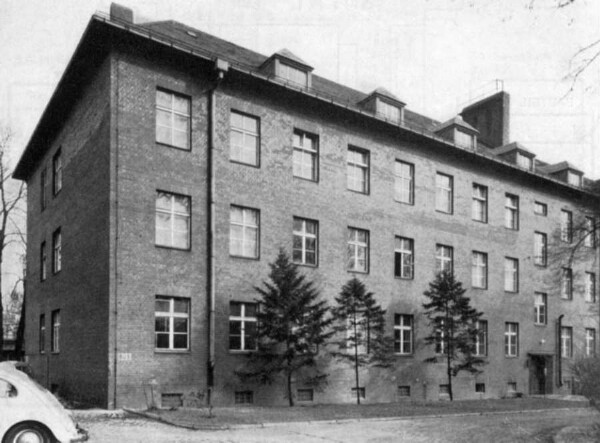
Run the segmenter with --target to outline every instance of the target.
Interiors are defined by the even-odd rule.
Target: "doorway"
[[[529,367],[530,375],[530,395],[544,395],[552,393],[552,356],[542,355],[530,355]]]

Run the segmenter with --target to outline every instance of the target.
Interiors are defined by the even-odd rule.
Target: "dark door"
[[[530,393],[534,395],[542,395],[546,393],[546,379],[547,371],[546,360],[544,356],[540,356],[532,355],[530,362]]]

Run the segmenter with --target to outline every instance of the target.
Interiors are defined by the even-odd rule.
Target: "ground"
[[[600,413],[591,408],[572,408],[537,411],[503,412],[422,417],[349,420],[340,423],[330,422],[302,422],[278,424],[271,423],[262,427],[248,425],[226,430],[192,430],[138,417],[120,418],[110,418],[103,416],[79,416],[78,421],[90,434],[90,442],[141,442],[148,443],[179,442],[221,442],[236,443],[291,442],[297,443],[312,442],[324,443],[329,442],[409,442],[413,443],[448,442],[464,443],[495,442],[505,443],[526,442],[552,443],[555,437],[563,431],[572,427],[589,427],[600,422]],[[585,436],[578,443],[588,441]]]

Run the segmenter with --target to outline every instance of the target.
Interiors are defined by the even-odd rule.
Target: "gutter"
[[[214,385],[215,357],[215,344],[216,340],[215,327],[215,307],[216,301],[215,276],[216,272],[215,261],[215,200],[214,157],[216,134],[216,91],[229,68],[228,62],[218,58],[213,61],[217,77],[214,85],[208,92],[209,109],[208,116],[207,178],[207,258],[206,286],[208,314],[208,337],[207,380],[207,405],[212,408],[212,392]]]
[[[556,345],[557,353],[557,387],[562,387],[562,366],[561,343],[561,338],[562,320],[565,314],[561,314],[558,318],[557,323],[557,347]]]

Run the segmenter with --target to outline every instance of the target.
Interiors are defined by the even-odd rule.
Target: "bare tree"
[[[7,247],[11,244],[17,242],[22,242],[24,237],[21,231],[19,221],[24,213],[24,211],[20,204],[23,200],[25,195],[25,185],[23,182],[17,183],[12,180],[12,168],[9,161],[9,156],[13,135],[12,131],[8,128],[0,128],[0,356],[2,352],[4,339],[4,324],[3,319],[4,315],[2,286],[4,266],[4,261]]]

